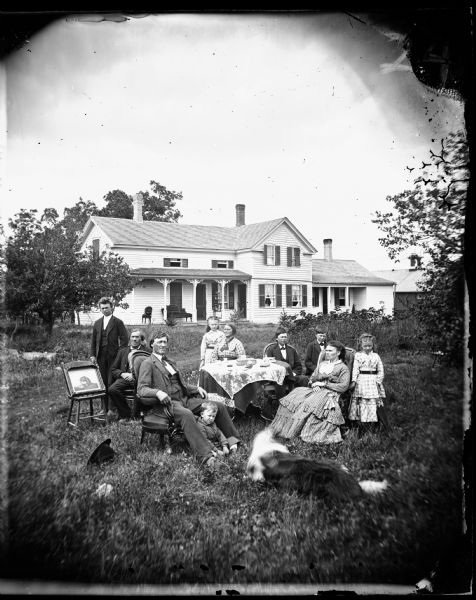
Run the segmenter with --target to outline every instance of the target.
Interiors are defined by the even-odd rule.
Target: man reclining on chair
[[[169,341],[169,337],[167,333],[159,331],[154,334],[151,341],[152,351],[151,357],[143,361],[140,367],[138,379],[137,393],[142,403],[151,406],[150,415],[164,415],[164,407],[168,407],[173,414],[174,420],[183,430],[185,436],[195,456],[199,462],[211,467],[216,463],[208,442],[204,437],[198,426],[195,416],[199,414],[202,402],[207,399],[207,393],[203,388],[186,384],[183,379],[175,362],[169,359],[166,355]],[[239,443],[238,433],[224,404],[215,403],[218,409],[216,423],[226,437],[231,452],[236,451]]]
[[[144,336],[140,330],[134,330],[130,335],[129,346],[120,349],[111,367],[111,378],[113,382],[109,388],[108,392],[114,406],[117,409],[119,420],[127,419],[131,419],[131,411],[126,400],[126,393],[134,390],[134,383],[129,356],[130,352],[140,350],[150,353],[150,349],[143,343]]]

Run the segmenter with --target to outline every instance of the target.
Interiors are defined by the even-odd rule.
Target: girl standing
[[[385,396],[385,391],[383,386],[384,372],[383,364],[377,352],[375,337],[367,333],[359,335],[358,350],[355,354],[352,372],[350,389],[352,393],[349,409],[348,417],[354,427],[359,426],[359,438],[366,430],[376,434],[380,420],[388,428],[388,423],[384,409],[383,400]]]
[[[225,340],[225,334],[219,330],[219,321],[217,317],[212,316],[207,319],[207,328],[201,342],[200,369],[203,365],[212,361],[212,353],[218,343]]]

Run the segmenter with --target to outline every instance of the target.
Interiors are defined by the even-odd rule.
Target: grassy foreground
[[[291,451],[313,457],[328,457],[343,463],[360,479],[389,480],[390,490],[380,498],[367,497],[351,504],[330,505],[324,501],[281,492],[244,479],[244,468],[253,436],[266,425],[260,420],[242,419],[236,423],[244,444],[238,455],[226,460],[222,471],[213,475],[200,468],[185,451],[166,457],[152,435],[140,446],[140,423],[97,425],[71,429],[66,426],[67,396],[63,376],[57,365],[45,361],[31,362],[15,357],[8,359],[8,441],[9,481],[8,489],[9,543],[7,560],[1,564],[0,576],[27,579],[130,583],[284,583],[375,582],[401,584],[414,583],[428,574],[437,559],[458,539],[461,531],[462,396],[462,370],[431,368],[431,357],[404,352],[380,351],[386,370],[387,408],[394,428],[389,434],[358,439],[352,435],[338,446],[322,447],[295,441],[289,444]],[[176,345],[171,353],[194,382],[198,365],[197,341],[203,332],[186,332],[185,328],[175,334]],[[110,436],[116,459],[103,467],[85,466],[94,447]],[[272,336],[273,327],[250,328],[241,335],[248,350],[255,343],[256,355]],[[87,356],[87,334],[79,331],[76,358]],[[101,498],[94,493],[102,482],[112,485],[112,494]],[[183,346],[177,345],[183,332]]]

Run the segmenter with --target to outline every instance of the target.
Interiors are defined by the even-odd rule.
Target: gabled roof
[[[179,223],[172,223],[153,221],[145,221],[140,223],[131,219],[91,216],[85,226],[82,236],[82,243],[95,224],[108,236],[114,246],[139,246],[171,248],[180,248],[233,251],[252,249],[262,242],[277,228],[284,223],[298,236],[311,253],[317,252],[315,248],[294,226],[286,217],[238,227],[223,227],[203,225],[190,225]]]
[[[410,292],[420,292],[417,283],[422,279],[422,271],[415,269],[393,269],[389,270],[372,271],[377,276],[392,279],[396,282],[396,293],[403,292],[407,293]]]
[[[133,276],[144,278],[149,277],[154,278],[156,277],[178,279],[198,279],[219,280],[223,279],[230,280],[238,280],[242,281],[251,279],[251,275],[239,270],[229,269],[199,269],[177,268],[168,268],[139,268],[130,270]]]
[[[394,281],[391,279],[386,279],[377,276],[355,261],[353,260],[338,260],[312,259],[312,278],[313,284],[344,285],[393,285]]]

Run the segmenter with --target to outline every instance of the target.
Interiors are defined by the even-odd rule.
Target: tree
[[[439,346],[446,344],[446,349],[453,354],[458,347],[462,349],[464,301],[464,275],[463,252],[466,197],[469,178],[468,167],[468,148],[463,132],[456,132],[441,141],[441,148],[436,152],[430,150],[428,162],[423,162],[413,188],[387,199],[393,206],[393,210],[385,213],[378,211],[373,221],[386,236],[378,240],[386,248],[390,258],[397,259],[406,249],[417,247],[427,258],[422,269],[423,273],[421,289],[425,293],[417,306],[418,316],[426,326],[428,341]]]
[[[132,288],[132,280],[128,267],[119,256],[104,253],[95,259],[91,253],[78,253],[77,248],[77,241],[65,236],[63,224],[58,221],[58,215],[54,209],[46,209],[39,219],[36,210],[27,211],[23,209],[9,223],[12,233],[7,240],[6,251],[6,308],[8,314],[15,317],[23,316],[33,313],[39,316],[50,334],[55,320],[65,311],[88,309],[101,295],[110,294],[119,303]]]
[[[143,220],[148,221],[177,222],[182,215],[179,210],[175,207],[177,201],[182,200],[183,197],[181,192],[170,191],[166,187],[155,181],[151,180],[149,185],[152,191],[152,194],[147,191],[142,191],[143,199]],[[109,192],[103,197],[107,205],[94,214],[100,216],[132,219],[133,213],[132,197],[121,190],[116,190]]]

